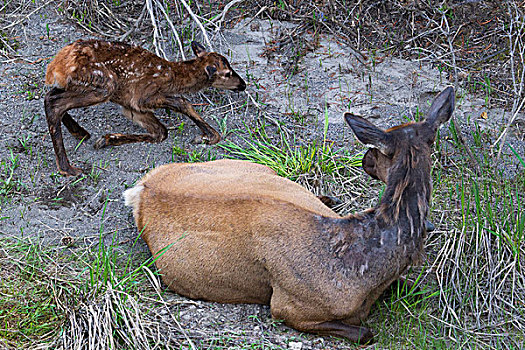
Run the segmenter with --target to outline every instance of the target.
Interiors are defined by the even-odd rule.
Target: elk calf
[[[82,173],[80,169],[70,165],[64,147],[61,129],[61,121],[74,137],[80,140],[89,138],[90,134],[75,121],[67,112],[72,109],[94,105],[109,101],[122,105],[122,115],[147,130],[147,134],[124,134],[116,133],[103,135],[95,143],[96,149],[136,142],[160,142],[167,138],[167,128],[154,116],[153,111],[158,108],[167,108],[187,116],[202,130],[204,141],[212,145],[220,141],[219,133],[202,119],[192,106],[181,94],[195,92],[208,87],[238,91],[243,91],[246,85],[242,78],[232,69],[227,59],[218,53],[206,52],[203,46],[195,42],[191,43],[192,50],[197,57],[191,60],[176,62],[170,62],[140,47],[118,42],[109,42],[97,40],[78,40],[60,50],[52,62],[48,65],[45,82],[52,87],[45,97],[45,112],[59,170],[61,174],[74,176]]]
[[[368,150],[363,159],[363,168],[371,176],[386,182],[386,188],[378,206],[359,213],[341,217],[326,206],[314,195],[296,183],[280,177],[267,167],[243,161],[225,160],[195,164],[172,164],[160,166],[149,173],[134,187],[124,193],[126,204],[132,206],[136,224],[153,255],[164,282],[171,290],[191,298],[228,303],[253,303],[270,304],[272,316],[299,330],[345,338],[365,344],[374,334],[361,324],[368,315],[371,307],[383,291],[403,273],[409,265],[416,263],[423,253],[426,221],[431,193],[431,152],[438,127],[449,119],[454,109],[454,91],[449,87],[435,98],[426,121],[405,124],[383,131],[364,119],[347,113],[345,119],[359,140],[374,147]]]

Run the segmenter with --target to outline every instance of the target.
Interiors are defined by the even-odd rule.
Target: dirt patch
[[[120,249],[130,249],[137,235],[131,212],[123,203],[121,193],[153,167],[175,161],[205,160],[223,157],[225,152],[219,147],[193,143],[200,132],[194,124],[178,115],[156,112],[169,129],[168,139],[159,145],[138,144],[94,150],[94,140],[108,132],[141,133],[141,129],[122,117],[118,106],[107,104],[72,111],[76,120],[92,134],[92,138],[80,144],[64,131],[65,146],[71,162],[84,169],[84,175],[73,179],[57,175],[54,154],[43,109],[43,97],[47,90],[43,84],[47,63],[62,46],[75,40],[94,36],[65,20],[56,10],[56,3],[39,8],[11,31],[8,40],[16,40],[16,53],[3,60],[0,70],[0,158],[2,162],[0,180],[12,179],[0,205],[0,233],[4,235],[36,238],[46,245],[69,246],[96,243],[100,237],[107,241],[119,242]],[[325,139],[338,148],[353,153],[361,149],[341,118],[345,110],[374,119],[374,123],[386,128],[404,121],[418,120],[424,114],[435,94],[450,84],[450,75],[426,60],[406,60],[407,56],[384,52],[371,64],[365,65],[353,52],[354,48],[336,34],[307,29],[299,23],[284,20],[290,18],[283,15],[283,22],[274,19],[238,18],[235,25],[211,35],[215,49],[227,55],[234,68],[248,83],[247,94],[211,91],[189,97],[203,117],[221,133],[225,140],[243,144],[243,132],[260,129],[263,124],[270,139],[280,137],[278,130],[283,129],[297,145]],[[272,320],[268,307],[255,305],[223,305],[189,300],[169,294],[167,300],[173,304],[172,311],[179,315],[183,327],[206,346],[235,347],[247,340],[260,339],[256,346],[264,348],[292,348],[291,343],[301,343],[302,349],[349,348],[354,347],[342,341],[300,333]],[[501,130],[510,117],[508,110],[493,107],[482,95],[470,95],[468,89],[457,90],[456,116],[469,142],[474,142],[470,136],[477,128],[487,134],[485,142],[493,141],[494,132]],[[349,205],[342,209],[342,214],[361,209],[375,200],[379,187],[369,190],[370,180],[356,175],[348,180],[364,184],[358,192],[347,191],[341,198]],[[525,118],[521,114],[510,131],[509,144],[520,154],[524,154],[524,136]],[[338,186],[325,179],[312,181],[304,180],[316,194],[339,195]],[[282,44],[285,38],[293,37],[300,29],[303,41],[299,45]],[[523,176],[523,172],[512,157],[508,176]],[[449,142],[451,136],[448,130],[443,130],[443,142]],[[380,40],[380,30],[375,29],[373,42]],[[145,244],[139,239],[139,252],[147,251]],[[408,12],[401,17],[407,21]],[[424,25],[420,17],[418,26]]]
[[[76,187],[68,187],[70,186],[61,188],[57,193],[55,188],[49,187],[42,188],[40,193],[40,197],[36,202],[43,205],[48,209],[58,209],[61,207],[71,208],[74,205],[78,203],[83,201],[83,192],[85,191],[80,188]]]

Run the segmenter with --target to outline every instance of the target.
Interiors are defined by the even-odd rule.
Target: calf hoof
[[[83,171],[79,168],[72,166],[68,167],[70,168],[64,169],[59,169],[60,174],[64,175],[65,176],[76,176],[80,175]]]
[[[71,135],[76,139],[81,141],[84,140],[88,140],[91,136],[88,132],[84,130],[83,132],[74,132],[76,133],[71,132]]]
[[[369,344],[370,344],[374,342],[374,336],[373,332],[369,329],[365,327],[359,327],[359,331],[358,340],[355,342],[360,345]]]
[[[221,139],[221,135],[220,137],[219,133],[214,130],[210,130],[210,133],[208,134],[204,134],[202,137],[202,139],[205,144],[212,145],[218,143]]]

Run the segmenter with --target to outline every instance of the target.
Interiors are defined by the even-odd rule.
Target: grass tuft
[[[235,143],[227,141],[218,146],[229,152],[231,158],[245,159],[260,164],[266,165],[276,171],[278,175],[288,178],[294,181],[298,179],[301,175],[312,173],[320,173],[328,175],[333,174],[348,167],[356,167],[361,166],[362,154],[350,154],[340,149],[336,151],[333,146],[325,141],[320,142],[316,141],[306,144],[299,144],[294,138],[290,143],[281,131],[279,140],[277,144],[272,143],[266,132],[250,132],[247,138],[242,138],[243,143],[247,146],[242,147]]]

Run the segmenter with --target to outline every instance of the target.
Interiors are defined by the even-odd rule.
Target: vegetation
[[[266,43],[265,59],[287,57],[285,78],[288,103],[278,119],[259,95],[266,89],[249,68],[253,58],[249,56],[245,75],[252,89],[235,101],[209,90],[202,99],[203,115],[213,116],[225,141],[217,147],[188,146],[180,141],[194,125],[183,122],[171,127],[168,161],[204,161],[227,157],[249,160],[266,165],[317,194],[331,195],[344,201],[335,211],[345,215],[376,204],[384,186],[361,173],[359,165],[364,147],[330,141],[327,117],[319,124],[316,115],[298,110],[294,100],[299,90],[308,99],[314,94],[307,75],[300,87],[291,85],[289,78],[300,73],[305,57],[319,46],[324,35],[346,42],[348,53],[372,71],[387,57],[399,56],[433,64],[440,71],[442,80],[458,85],[458,110],[465,103],[463,93],[475,94],[483,99],[483,108],[505,107],[509,114],[507,124],[493,128],[481,127],[487,114],[449,123],[437,140],[433,168],[433,203],[430,219],[437,228],[427,237],[427,258],[422,266],[414,267],[405,275],[415,286],[401,284],[378,300],[365,324],[377,332],[375,347],[393,349],[517,349],[525,347],[525,160],[523,140],[506,140],[524,104],[525,58],[523,9],[510,2],[478,1],[472,6],[460,2],[444,1],[440,6],[418,1],[354,1],[300,2],[253,0],[219,2],[203,0],[101,1],[84,0],[69,2],[57,1],[53,8],[87,33],[149,44],[161,55],[182,56],[183,44],[196,37],[206,40],[220,40],[213,33],[254,15],[276,21],[294,21],[300,24],[293,31],[275,35],[275,40]],[[109,173],[121,171],[120,160],[108,150],[100,161],[85,161],[85,175],[75,179],[64,179],[56,173],[51,160],[41,146],[42,132],[14,130],[15,147],[0,145],[0,348],[222,349],[357,348],[345,341],[294,332],[271,318],[265,307],[219,305],[176,297],[161,285],[152,260],[138,237],[122,240],[121,227],[101,226],[91,239],[65,235],[52,239],[33,235],[41,221],[25,219],[26,211],[48,199],[56,211],[66,202],[66,195],[89,194],[77,210],[92,220],[107,222],[110,188],[121,190],[156,165],[155,145],[142,145],[147,155],[133,167],[133,180],[116,178],[109,187],[106,182]],[[0,53],[8,64],[18,60],[15,30],[44,2],[4,1],[0,6]],[[30,62],[39,69],[38,80],[20,83],[16,93],[28,104],[41,98],[45,62]],[[46,24],[43,39],[57,46],[54,22],[41,15]],[[24,225],[19,234],[7,234],[6,222],[16,214]],[[49,195],[37,183],[50,179],[54,186]],[[362,79],[368,81],[371,88],[365,94],[374,100],[371,75],[363,72]],[[351,98],[338,101],[338,108],[352,107]],[[31,114],[31,121],[22,118],[24,125],[32,126],[37,114]],[[24,210],[9,212],[13,204],[23,204]],[[408,121],[419,118],[419,112],[403,117]],[[39,192],[32,196],[25,193],[34,186]],[[239,114],[244,124],[233,121],[233,116]],[[327,68],[320,58],[318,70]],[[80,143],[73,150],[87,146]]]

